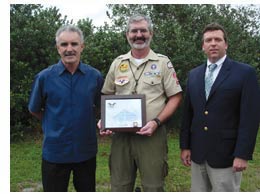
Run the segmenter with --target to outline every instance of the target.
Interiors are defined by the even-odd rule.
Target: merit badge
[[[122,63],[121,65],[120,63],[119,70],[122,72],[126,72],[128,69],[128,64],[124,63]]]
[[[129,82],[129,78],[126,76],[119,76],[121,77],[117,77],[115,81],[115,84],[118,85],[122,86],[123,85]]]
[[[158,67],[157,66],[156,64],[152,64],[151,67],[152,70],[154,70]]]
[[[170,61],[167,63],[167,67],[170,69],[174,67],[173,66],[171,62]]]

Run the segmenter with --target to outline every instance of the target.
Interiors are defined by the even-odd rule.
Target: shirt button
[[[209,128],[205,126],[204,129],[204,131],[207,131],[208,129]]]
[[[151,84],[153,85],[154,83],[152,80]]]
[[[205,111],[204,114],[207,115],[208,115],[208,111]]]

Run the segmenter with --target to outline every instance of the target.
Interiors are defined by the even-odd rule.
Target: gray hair
[[[63,26],[62,26],[57,30],[55,39],[56,41],[56,45],[58,42],[58,40],[61,33],[65,31],[68,32],[74,32],[78,33],[79,37],[80,35],[80,40],[82,44],[84,42],[84,38],[83,33],[79,28],[73,25],[65,25]]]
[[[153,32],[153,28],[152,19],[151,21],[150,17],[140,14],[136,14],[132,16],[131,16],[128,21],[126,29],[127,32],[129,32],[130,28],[130,26],[132,23],[139,22],[143,20],[145,20],[148,24],[148,28],[150,32]]]

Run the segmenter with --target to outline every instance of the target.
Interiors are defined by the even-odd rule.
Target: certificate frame
[[[139,94],[133,95],[101,95],[101,130],[108,130],[120,132],[135,132],[139,130],[146,124],[146,108],[145,95]]]

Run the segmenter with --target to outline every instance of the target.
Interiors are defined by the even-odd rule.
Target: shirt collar
[[[58,72],[60,76],[66,69],[62,61],[60,60],[58,63]],[[76,71],[79,71],[83,73],[84,75],[86,73],[87,69],[86,67],[88,66],[84,65],[81,61]]]
[[[159,59],[156,53],[154,53],[154,52],[151,48],[148,54],[144,59],[144,61],[151,60],[159,60]],[[131,51],[130,51],[122,57],[122,60],[128,60],[132,58],[133,58],[131,54]]]
[[[226,58],[226,55],[223,56],[223,57],[219,59],[216,63],[213,64],[216,64],[218,66],[222,65]],[[208,58],[207,61],[207,65],[208,67],[211,63],[212,64],[209,60]]]

